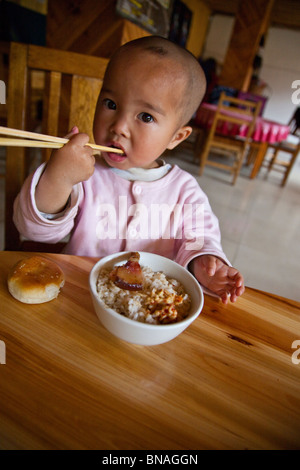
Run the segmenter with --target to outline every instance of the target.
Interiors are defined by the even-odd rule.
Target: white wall
[[[269,98],[264,113],[265,118],[284,123],[288,122],[298,104],[292,103],[292,94],[295,90],[291,88],[293,81],[300,80],[300,31],[286,29],[275,27],[271,27],[268,32],[266,39],[264,48],[260,49],[260,54],[263,60],[263,64],[260,73],[260,79],[267,83],[267,87],[263,94]],[[234,23],[234,18],[229,16],[221,15],[213,15],[204,50],[204,57],[213,57],[221,64],[224,60],[230,39],[231,33]]]
[[[212,57],[216,59],[218,63],[222,64],[224,60],[225,56],[229,43],[234,22],[234,18],[229,16],[219,15],[212,15],[209,26],[203,55],[205,59],[206,58]]]
[[[274,119],[283,122],[288,122],[296,107],[292,100],[292,94],[294,90],[291,88],[293,81],[300,80],[300,32],[292,30],[270,27],[263,53],[263,64],[260,76],[270,87],[270,93],[266,96],[270,96],[269,101],[266,107],[265,118]]]

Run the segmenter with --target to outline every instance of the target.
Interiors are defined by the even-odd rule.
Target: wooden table
[[[6,281],[9,267],[29,253],[0,252],[1,279],[0,292],[0,339],[6,350],[6,363],[0,365],[0,449],[159,449],[163,450],[238,449],[300,449],[300,306],[297,302],[248,288],[243,296],[234,304],[225,306],[215,298],[206,296],[203,312],[187,330],[171,342],[159,346],[145,347],[133,345],[117,339],[102,327],[94,313],[88,287],[88,274],[96,259],[63,255],[43,255],[56,261],[65,272],[66,282],[58,298],[52,302],[38,305],[25,305],[12,298],[7,289]],[[293,349],[293,342],[297,340],[297,349]]]

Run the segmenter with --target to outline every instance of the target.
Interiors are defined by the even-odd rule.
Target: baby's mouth
[[[123,148],[120,144],[112,143],[114,144],[110,144],[109,147],[112,148],[113,148],[117,149],[122,150],[123,154],[119,153],[117,154],[122,156],[124,156],[122,157],[126,156],[126,154]]]
[[[122,150],[123,154],[116,153],[114,152],[109,152],[108,150],[107,154],[110,160],[117,163],[125,160],[127,156],[122,146],[114,143],[115,144],[109,144],[108,147]]]

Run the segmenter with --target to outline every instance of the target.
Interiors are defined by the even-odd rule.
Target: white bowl
[[[191,306],[189,315],[183,320],[176,323],[161,325],[156,325],[139,322],[128,318],[105,306],[104,302],[99,298],[96,287],[97,278],[101,269],[112,269],[115,265],[124,264],[128,259],[129,252],[121,252],[105,257],[98,261],[92,269],[89,277],[90,289],[95,310],[100,321],[106,329],[119,338],[128,342],[141,345],[155,345],[167,342],[175,338],[187,328],[199,315],[203,307],[204,298],[202,290],[198,282],[189,271],[170,259],[158,255],[145,252],[139,252],[140,256],[140,265],[150,267],[154,272],[161,271],[166,275],[179,281],[191,298]]]

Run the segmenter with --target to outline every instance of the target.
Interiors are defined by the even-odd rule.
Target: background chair
[[[300,121],[300,107],[298,107],[293,114],[289,122],[290,130],[290,135],[287,140],[280,143],[272,144],[268,145],[268,151],[271,150],[271,158],[267,164],[267,168],[268,174],[272,169],[282,172],[284,176],[281,182],[281,187],[285,186],[289,175],[295,163],[300,150],[300,139],[299,135]],[[285,154],[285,159],[280,155]]]
[[[12,43],[10,49],[8,95],[7,100],[8,110],[7,127],[41,132],[50,135],[64,136],[75,124],[79,127],[80,131],[88,133],[92,142],[92,133],[93,117],[95,108],[108,60],[104,58],[90,56],[67,51],[57,50],[31,45]],[[48,159],[51,151],[47,150],[40,152],[40,158],[33,157],[29,149],[18,147],[6,147],[5,216],[5,250],[17,250],[22,249],[19,235],[12,221],[13,203],[28,173],[36,168],[41,162]],[[34,244],[34,251],[59,251],[61,247],[52,247]]]
[[[300,139],[297,143],[286,141],[280,143],[270,144],[268,147],[268,151],[271,150],[271,156],[270,161],[266,163],[267,169],[268,174],[271,170],[275,170],[279,171],[283,173],[283,177],[281,182],[281,186],[284,187],[287,181],[289,175],[295,163],[300,150]],[[287,155],[287,159],[282,159],[281,152]]]
[[[300,108],[297,108],[293,114],[288,124],[290,128],[290,132],[286,140],[279,143],[269,143],[266,149],[264,157],[258,170],[258,172],[262,166],[267,169],[266,177],[269,173],[272,169],[273,170],[283,173],[283,177],[281,183],[281,187],[285,186],[289,175],[296,161],[299,152],[300,138],[299,134],[300,120]],[[256,154],[259,144],[253,142],[251,145],[252,150],[248,155],[248,163],[256,159]]]
[[[202,175],[206,165],[208,165],[229,171],[233,175],[232,184],[235,184],[237,178],[250,143],[254,128],[256,119],[260,111],[261,103],[236,98],[228,96],[223,92],[219,100],[217,109],[203,150],[199,155],[200,161],[200,175]],[[209,154],[213,151],[227,158],[227,163],[225,163],[209,159]]]

